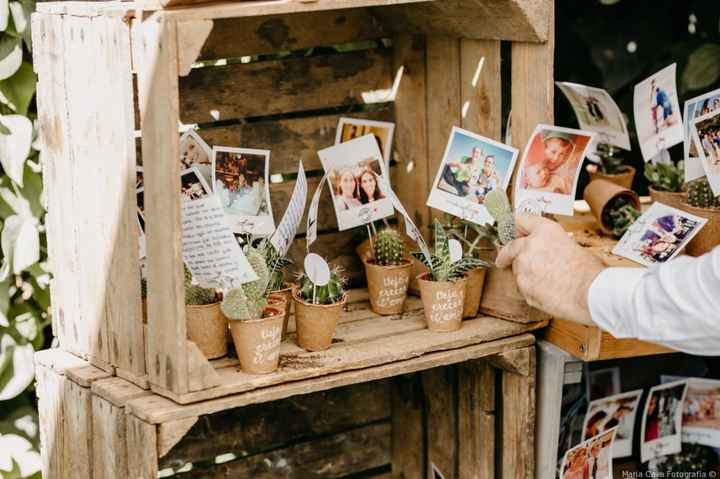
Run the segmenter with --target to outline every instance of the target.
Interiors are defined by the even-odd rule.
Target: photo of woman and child
[[[617,427],[616,435],[612,453],[612,457],[616,458],[630,456],[632,452],[632,440],[637,409],[643,390],[636,390],[596,400],[590,403],[585,419],[583,429],[583,440],[587,439]]]
[[[612,479],[612,455],[611,453],[615,428],[608,431],[583,442],[578,446],[567,451],[563,459],[563,463],[560,470],[560,479]]]
[[[354,209],[385,198],[379,179],[381,175],[379,160],[371,159],[360,161],[356,167],[345,167],[331,172],[329,176],[330,181],[333,186],[334,198],[336,210],[343,211]]]
[[[679,214],[668,214],[659,217],[654,220],[641,236],[637,250],[640,255],[650,263],[657,263],[664,262],[670,259],[686,242],[687,236],[696,229],[700,222],[685,217]]]

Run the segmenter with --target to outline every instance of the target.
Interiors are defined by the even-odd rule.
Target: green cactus
[[[258,241],[249,238],[249,244],[256,244],[255,248],[264,257],[266,266],[269,272],[269,279],[266,291],[267,295],[271,292],[285,288],[285,279],[284,268],[292,263],[288,258],[280,256],[274,246],[266,238]]]
[[[185,301],[185,305],[203,305],[212,304],[215,300],[216,294],[214,289],[205,288],[192,284],[192,276],[188,268],[185,265],[184,270]]]
[[[497,226],[497,232],[498,240],[501,245],[505,245],[512,241],[516,236],[516,232],[513,211],[509,200],[505,191],[501,189],[495,189],[487,194],[485,200],[485,205],[492,217],[496,220]]]
[[[703,177],[693,181],[688,184],[688,204],[695,207],[701,208],[716,209],[720,208],[720,196],[715,196],[711,188],[707,177]]]
[[[374,242],[374,257],[377,264],[383,266],[399,265],[405,261],[406,250],[404,240],[402,236],[397,230],[390,228],[385,228],[375,235]]]
[[[298,291],[300,298],[307,302],[315,304],[333,304],[342,300],[345,290],[346,278],[342,275],[340,267],[336,267],[331,270],[330,280],[325,286],[315,286],[308,276],[303,273],[298,276],[298,283],[299,287]]]
[[[244,251],[248,261],[258,277],[258,280],[243,284],[240,287],[231,289],[226,293],[221,304],[221,308],[226,317],[231,320],[248,320],[261,318],[263,312],[267,305],[267,289],[270,277],[270,272],[266,264],[266,260],[264,254],[257,248],[249,244],[245,246]]]
[[[638,218],[641,214],[639,210],[624,197],[620,196],[615,198],[607,205],[603,211],[603,221],[609,225],[612,230],[615,237],[620,238],[627,230]]]
[[[654,165],[648,162],[645,167],[644,174],[645,178],[649,181],[655,190],[673,192],[681,192],[684,184],[684,162],[680,161],[677,165],[670,163],[658,163]]]
[[[597,153],[601,160],[600,169],[602,173],[610,175],[619,174],[628,169],[628,167],[623,164],[623,158],[619,156],[620,149],[612,145],[604,143],[599,143],[597,146]]]

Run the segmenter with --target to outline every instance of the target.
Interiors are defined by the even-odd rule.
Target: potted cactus
[[[270,272],[263,253],[249,243],[244,249],[245,254],[258,279],[227,291],[221,305],[222,311],[229,321],[233,340],[242,370],[251,374],[263,374],[275,371],[278,366],[284,316],[284,311],[276,307],[268,306],[268,296],[267,287],[269,283]]]
[[[688,244],[686,250],[689,255],[695,256],[699,256],[711,250],[716,246],[720,245],[720,196],[715,196],[712,191],[706,176],[688,183],[688,189],[687,202],[680,205],[682,209],[692,214],[708,219],[705,225]]]
[[[640,203],[639,198],[635,192],[603,179],[599,179],[591,182],[586,188],[583,195],[602,230],[607,234],[619,237],[623,235],[627,229],[640,215]]]
[[[404,238],[397,230],[386,227],[373,236],[371,242],[372,246],[371,255],[362,258],[364,264],[371,307],[375,313],[383,315],[390,315],[402,313],[406,298],[412,268],[412,264],[407,255]]]
[[[462,324],[467,273],[475,268],[488,266],[486,262],[469,256],[464,256],[452,262],[449,244],[449,237],[442,224],[435,218],[434,225],[434,243],[429,260],[421,252],[412,252],[413,256],[419,260],[428,268],[428,272],[421,274],[418,278],[426,321],[429,329],[434,331],[445,332],[458,330]]]
[[[651,163],[646,163],[644,174],[645,178],[650,182],[649,191],[653,200],[679,209],[686,200],[687,194],[684,190],[684,162],[680,161],[677,165],[670,163],[658,163],[654,165]]]
[[[347,300],[347,295],[344,289],[346,280],[341,274],[340,270],[337,266],[331,271],[329,283],[322,286],[315,285],[305,273],[298,276],[298,283],[293,292],[293,300],[295,304],[295,315],[298,345],[309,351],[321,351],[329,348],[332,342],[339,317]]]
[[[619,155],[620,149],[612,145],[604,143],[597,144],[596,152],[600,159],[600,164],[588,164],[586,167],[592,181],[599,179],[604,179],[625,188],[631,188],[636,170],[631,166],[623,164],[623,158]]]
[[[210,360],[227,355],[227,335],[228,323],[220,308],[220,302],[215,289],[205,288],[193,284],[191,272],[185,266],[184,275],[187,333],[189,339],[194,342],[202,353]]]

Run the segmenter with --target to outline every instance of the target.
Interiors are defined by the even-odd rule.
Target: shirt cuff
[[[634,310],[634,292],[637,285],[648,272],[645,268],[614,267],[603,270],[594,280],[589,289],[588,298],[588,304],[592,320],[597,326],[618,338],[633,337],[632,321],[635,315]]]

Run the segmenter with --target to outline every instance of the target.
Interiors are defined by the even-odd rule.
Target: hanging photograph
[[[588,439],[582,442],[578,445],[566,451],[560,467],[559,479],[582,479],[586,478],[601,479],[613,479],[613,474],[612,459],[613,441],[616,431],[615,427]]]
[[[691,181],[705,175],[705,173],[698,150],[693,139],[692,130],[695,118],[706,115],[720,109],[720,88],[710,92],[686,101],[684,104],[684,112],[683,116],[684,124],[684,151],[685,181]]]
[[[716,380],[701,378],[687,378],[688,387],[684,403],[682,422],[682,442],[699,444],[720,449],[720,380]]]
[[[681,451],[681,426],[683,405],[688,383],[684,380],[651,387],[643,412],[641,430],[641,461],[645,462],[651,459]]]
[[[614,100],[607,91],[603,89],[567,82],[555,82],[568,99],[575,113],[581,129],[598,133],[597,142],[610,144],[626,150],[631,150],[629,135],[623,114]]]
[[[667,149],[683,141],[683,129],[678,100],[676,85],[676,64],[672,64],[649,77],[635,86],[633,99],[636,130],[643,158],[647,161],[654,157],[662,150]]]
[[[660,203],[655,202],[630,226],[612,250],[613,254],[626,258],[646,266],[665,262],[676,256],[680,251],[699,231],[708,220]]]
[[[197,166],[183,170],[181,173],[181,197],[183,201],[189,201],[199,199],[207,196],[212,192],[209,186],[205,181]]]
[[[537,125],[525,148],[519,170],[514,193],[515,210],[567,215],[572,215],[579,172],[589,146],[596,133],[541,124]]]
[[[698,151],[702,167],[712,190],[715,195],[720,195],[720,109],[696,118],[693,122],[691,129],[691,135]]]
[[[194,130],[190,129],[181,135],[179,142],[181,166],[182,170],[196,166],[207,182],[211,182],[212,178],[211,166],[212,160],[212,150],[209,146]]]
[[[506,189],[510,180],[518,153],[517,149],[457,127],[453,127],[445,151],[442,161],[438,170],[427,202],[429,206],[479,224],[492,223],[493,219],[484,205],[485,195],[495,189]]]
[[[340,117],[337,127],[335,145],[370,134],[373,135],[378,145],[381,155],[385,161],[387,167],[389,167],[395,124],[391,122],[369,120]]]
[[[635,390],[591,401],[584,419],[582,440],[584,440],[610,430],[617,427],[612,454],[613,459],[632,455],[633,434],[636,415],[643,390]]]
[[[266,236],[272,234],[275,228],[270,201],[269,184],[268,180],[269,170],[270,150],[223,147],[213,147],[212,154],[212,177],[213,190],[218,197],[225,212],[233,232],[251,234],[257,236]]]
[[[392,203],[385,190],[388,174],[385,164],[376,141],[373,135],[367,135],[321,150],[318,154],[326,174],[340,231],[369,223],[393,215],[394,211]]]

